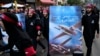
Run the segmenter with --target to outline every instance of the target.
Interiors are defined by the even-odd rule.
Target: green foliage
[[[82,1],[80,0],[69,0],[66,2],[70,5],[81,5],[82,3]]]

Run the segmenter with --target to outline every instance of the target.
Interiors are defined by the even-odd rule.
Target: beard
[[[93,12],[92,11],[86,11],[88,15],[89,14]]]

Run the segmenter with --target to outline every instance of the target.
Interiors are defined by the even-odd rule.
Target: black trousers
[[[43,33],[43,35],[47,41],[48,42],[47,45],[48,45],[47,56],[50,56],[49,51],[49,30],[45,30]]]
[[[85,32],[84,37],[84,38],[86,45],[87,49],[87,53],[86,56],[91,56],[92,46],[93,40],[95,36],[95,34],[90,33],[92,34],[86,34]]]
[[[49,41],[49,33],[50,32],[47,31],[43,32],[43,35],[47,41],[48,43]]]
[[[45,47],[41,41],[40,40],[36,42],[43,48],[41,49],[45,49]]]
[[[37,48],[37,44],[38,44],[43,48],[41,49],[45,49],[45,47],[41,41],[39,40],[38,42],[35,37],[34,39],[33,37],[33,44],[35,51]]]
[[[83,53],[73,53],[73,56],[84,56]]]

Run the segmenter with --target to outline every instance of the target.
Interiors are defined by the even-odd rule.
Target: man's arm
[[[97,33],[96,36],[98,39],[99,35],[99,15],[96,15],[95,20],[96,18],[96,22],[95,25]]]
[[[83,15],[81,21],[81,22],[82,27],[85,23],[85,15]]]

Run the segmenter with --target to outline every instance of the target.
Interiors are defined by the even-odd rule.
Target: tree
[[[70,5],[81,5],[82,3],[82,1],[80,0],[67,0],[67,3]]]

